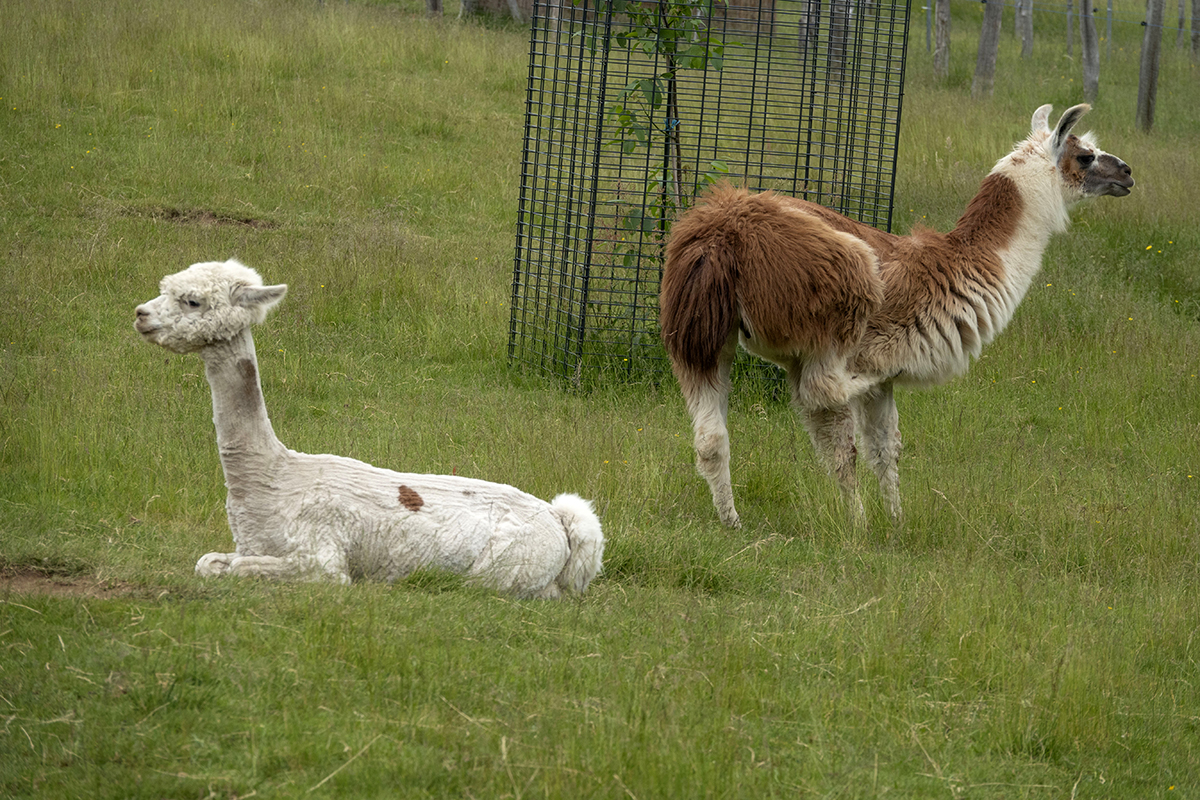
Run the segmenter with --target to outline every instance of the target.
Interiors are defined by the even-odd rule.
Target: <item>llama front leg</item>
[[[845,499],[856,522],[860,522],[866,517],[858,491],[856,470],[855,425],[854,413],[849,404],[832,408],[812,408],[802,409],[806,427],[819,458],[826,468],[838,481]]]
[[[867,458],[878,479],[882,495],[887,503],[893,520],[900,521],[902,515],[898,476],[898,461],[901,448],[901,440],[898,422],[898,413],[894,398],[893,384],[889,381],[856,399],[858,423]]]
[[[737,340],[735,332],[721,352],[714,374],[680,376],[680,382],[693,423],[697,470],[708,483],[721,523],[737,529],[741,526],[740,517],[735,509],[730,472],[730,445],[727,425],[731,367],[736,353]]]

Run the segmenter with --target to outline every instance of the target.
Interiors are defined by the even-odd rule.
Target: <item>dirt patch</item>
[[[62,597],[77,597],[99,599],[123,596],[134,592],[135,586],[119,581],[103,580],[82,576],[43,573],[33,569],[5,568],[0,570],[0,598],[12,595],[23,596],[48,595]]]
[[[126,213],[135,216],[141,216],[156,220],[185,225],[194,225],[204,227],[210,227],[230,225],[247,227],[257,229],[270,229],[278,227],[277,223],[266,219],[223,214],[205,209],[181,209],[166,207],[151,207],[142,209],[133,209]]]

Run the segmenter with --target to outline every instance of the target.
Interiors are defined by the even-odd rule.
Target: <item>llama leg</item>
[[[833,355],[815,355],[789,365],[787,372],[794,407],[801,413],[819,459],[823,465],[838,481],[845,499],[857,521],[865,517],[857,486],[855,434],[855,410],[848,400],[865,380],[849,374],[843,360]]]
[[[856,471],[855,422],[853,409],[848,405],[831,408],[803,409],[804,421],[819,458],[825,467],[838,481],[845,499],[855,520],[860,522],[865,516],[858,492]]]
[[[716,369],[707,375],[688,374],[679,378],[693,424],[697,471],[707,480],[721,523],[736,529],[742,525],[734,504],[730,471],[730,446],[727,425],[731,367],[736,354],[737,338],[734,332],[721,352]]]
[[[866,456],[878,479],[881,492],[895,521],[899,521],[902,515],[898,476],[898,461],[901,448],[901,441],[892,383],[888,381],[857,399],[857,416]]]

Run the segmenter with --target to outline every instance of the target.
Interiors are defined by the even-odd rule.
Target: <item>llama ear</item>
[[[1086,104],[1079,104],[1068,109],[1061,117],[1055,130],[1052,147],[1055,153],[1061,153],[1070,131],[1080,118],[1090,110],[1090,106]]]
[[[266,311],[282,300],[286,294],[287,288],[286,283],[272,286],[240,286],[235,288],[232,295],[232,300],[235,305],[247,308],[255,308]]]
[[[1052,110],[1052,105],[1046,104],[1039,107],[1033,114],[1031,126],[1031,132],[1035,134],[1047,132],[1051,130],[1049,124],[1049,116]]]

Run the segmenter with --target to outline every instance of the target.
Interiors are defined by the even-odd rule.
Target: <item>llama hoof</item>
[[[214,577],[224,575],[230,568],[232,559],[230,554],[218,553],[210,553],[201,557],[196,564],[195,571],[198,576],[205,577]]]
[[[722,523],[727,527],[734,529],[742,529],[742,523],[739,516],[735,513],[733,514],[722,518]]]

